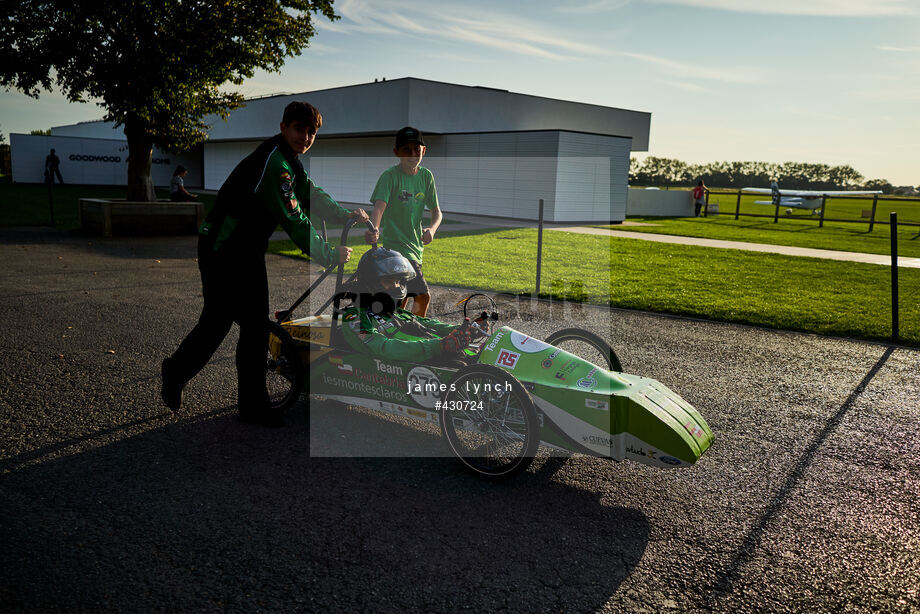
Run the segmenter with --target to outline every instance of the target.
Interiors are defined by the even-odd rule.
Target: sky
[[[920,0],[690,0],[472,1],[335,0],[339,21],[318,20],[318,33],[300,57],[289,59],[279,73],[260,72],[236,89],[248,97],[281,92],[294,93],[406,77],[497,88],[522,93],[652,113],[649,152],[637,154],[676,158],[692,163],[745,160],[849,164],[868,179],[885,178],[895,185],[920,185]],[[38,100],[0,89],[0,131],[6,135],[101,118],[103,111],[92,103],[70,104],[57,92],[44,93]]]

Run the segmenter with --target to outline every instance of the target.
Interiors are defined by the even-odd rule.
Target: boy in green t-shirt
[[[433,176],[430,170],[420,165],[426,149],[422,135],[416,128],[406,126],[397,133],[394,153],[400,160],[399,164],[389,168],[379,178],[370,200],[375,206],[370,220],[379,228],[379,239],[384,247],[397,251],[409,260],[417,275],[407,286],[408,296],[414,296],[413,313],[421,318],[426,315],[430,300],[428,286],[422,272],[422,260],[423,246],[431,243],[442,220]],[[425,207],[431,211],[431,227],[422,228],[422,218]],[[404,310],[408,302],[408,297],[398,306]],[[377,240],[376,236],[368,236],[368,241]]]

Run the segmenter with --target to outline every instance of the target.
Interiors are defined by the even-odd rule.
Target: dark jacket
[[[213,208],[199,230],[200,242],[206,251],[220,257],[235,258],[262,257],[267,249],[269,239],[279,223],[298,246],[322,266],[328,266],[337,260],[335,250],[323,240],[312,226],[310,216],[316,215],[323,219],[343,221],[350,212],[338,205],[335,200],[310,180],[298,158],[279,134],[259,145],[256,150],[237,165],[220,189]]]

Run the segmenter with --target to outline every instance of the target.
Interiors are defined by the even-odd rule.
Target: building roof
[[[390,135],[407,125],[412,125],[424,133],[441,134],[558,130],[632,138],[631,151],[648,151],[651,113],[555,99],[475,86],[466,86],[408,77],[398,79],[298,93],[248,99],[244,106],[233,111],[227,121],[210,117],[209,141],[230,141],[265,138],[277,133],[283,109],[292,100],[307,100],[323,113],[322,138],[347,136]],[[111,124],[99,122],[52,128],[52,135],[98,137],[111,129]]]

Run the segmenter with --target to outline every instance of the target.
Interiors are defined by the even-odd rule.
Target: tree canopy
[[[206,115],[225,117],[244,100],[240,94],[220,90],[226,83],[240,84],[257,70],[279,71],[286,58],[299,55],[315,32],[314,19],[318,13],[334,21],[333,0],[127,0],[118,3],[95,0],[22,0],[4,3],[9,15],[0,22],[0,85],[35,97],[57,85],[73,103],[95,99],[106,110],[103,119],[123,127],[129,143],[129,199],[153,200],[150,163],[153,145],[172,152],[187,150],[207,138]]]
[[[782,187],[793,189],[838,189],[857,188],[872,182],[864,183],[865,177],[849,165],[831,166],[826,164],[794,162],[774,163],[753,161],[717,162],[705,164],[689,164],[677,159],[650,156],[639,162],[635,157],[630,160],[629,182],[633,185],[691,185],[702,179],[709,185],[723,187],[767,186],[774,177]],[[873,180],[873,182],[884,182],[884,180]]]

